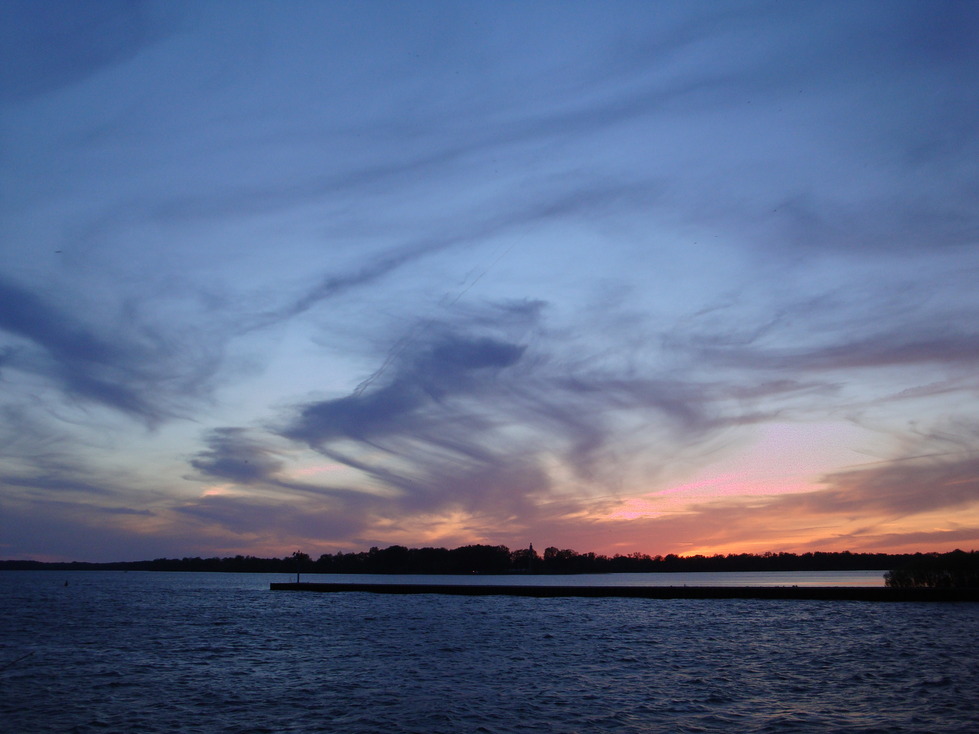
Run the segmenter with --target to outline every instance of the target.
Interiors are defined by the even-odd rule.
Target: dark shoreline
[[[599,598],[608,597],[662,599],[774,599],[911,602],[979,602],[979,589],[860,587],[784,587],[652,586],[553,586],[478,584],[319,583],[307,583],[284,582],[270,584],[270,591],[341,592],[363,592],[389,594],[440,594],[474,596],[502,595],[546,598],[551,597],[584,597]]]

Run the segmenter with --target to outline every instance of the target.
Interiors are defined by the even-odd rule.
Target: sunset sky
[[[0,558],[103,561],[192,556],[320,554],[390,545],[454,547],[472,542],[615,553],[677,554],[782,551],[940,551],[979,546],[979,2],[923,2],[77,2],[5,0],[0,15]]]

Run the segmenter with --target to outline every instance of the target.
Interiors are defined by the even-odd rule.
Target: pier
[[[979,589],[858,587],[740,586],[585,586],[561,585],[469,584],[345,583],[285,582],[269,584],[272,591],[294,591],[327,593],[432,594],[474,596],[515,596],[545,598],[562,597],[667,599],[766,599],[892,602],[979,602]]]

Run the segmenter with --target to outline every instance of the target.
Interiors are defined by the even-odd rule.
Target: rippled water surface
[[[286,579],[278,575],[87,572],[0,572],[0,732],[630,732],[717,731],[976,732],[979,726],[979,605],[748,600],[671,600],[428,596],[270,592],[267,583]]]

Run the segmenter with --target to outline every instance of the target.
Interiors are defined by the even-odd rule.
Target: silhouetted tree
[[[511,567],[514,571],[529,572],[536,572],[539,568],[541,560],[540,557],[534,549],[532,542],[527,549],[516,550],[511,553]]]
[[[568,573],[579,572],[583,570],[586,557],[580,556],[574,550],[568,549],[559,550],[558,548],[552,546],[545,549],[543,557],[542,570],[546,573]]]
[[[969,553],[957,549],[947,554],[916,554],[912,561],[885,574],[885,585],[890,587],[905,588],[921,587],[930,588],[979,588],[979,553],[973,551]]]
[[[407,547],[399,545],[394,545],[381,550],[372,547],[370,557],[370,568],[372,573],[406,573],[410,570],[410,553]]]
[[[968,585],[979,587],[979,553],[958,550],[945,554],[899,554],[835,552],[783,553],[678,556],[674,554],[652,557],[638,552],[610,557],[593,553],[579,554],[570,549],[547,548],[542,559],[531,547],[511,552],[506,546],[470,545],[452,550],[428,547],[419,549],[393,546],[383,550],[373,546],[368,552],[324,554],[314,563],[301,550],[285,558],[261,558],[239,555],[231,558],[199,557],[104,563],[65,562],[46,563],[26,560],[0,560],[0,570],[112,570],[258,572],[292,573],[303,570],[321,573],[424,573],[431,574],[464,573],[577,573],[709,571],[890,570],[888,585]]]
[[[449,558],[450,564],[447,569],[450,573],[469,573],[492,574],[504,573],[510,569],[510,551],[506,546],[468,545],[449,551]]]

